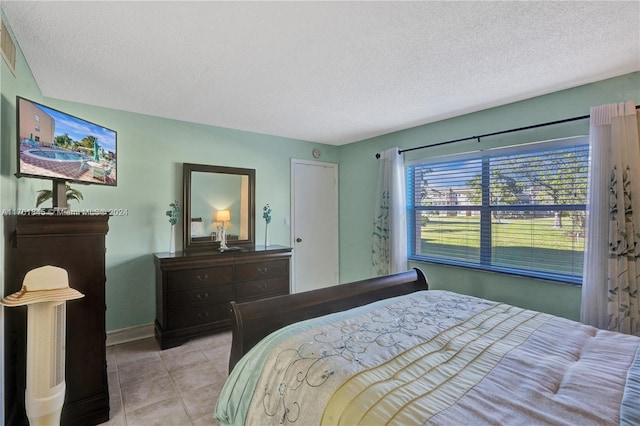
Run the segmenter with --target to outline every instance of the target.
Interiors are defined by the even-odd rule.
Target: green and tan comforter
[[[309,425],[421,425],[496,425],[595,425],[640,424],[640,338],[600,330],[558,317],[450,292],[430,290],[382,301],[362,307],[285,327],[269,336],[247,354],[235,367],[220,395],[214,414],[222,425],[257,425],[278,424]]]

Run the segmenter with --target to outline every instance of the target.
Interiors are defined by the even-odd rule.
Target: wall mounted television
[[[105,127],[27,99],[17,96],[16,100],[17,118],[17,143],[18,163],[16,176],[54,180],[54,191],[62,189],[63,194],[66,183],[94,184],[110,186],[117,186],[117,132]]]

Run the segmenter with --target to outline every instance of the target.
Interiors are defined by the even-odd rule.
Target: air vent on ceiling
[[[10,36],[9,32],[2,20],[0,20],[0,52],[6,63],[15,77],[16,46]]]

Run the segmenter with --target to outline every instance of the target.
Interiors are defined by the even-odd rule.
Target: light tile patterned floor
[[[107,352],[108,375],[110,398],[110,420],[102,425],[126,426],[149,425],[177,426],[188,425],[218,425],[213,418],[213,411],[218,396],[227,375],[231,336],[231,332],[224,332],[192,340],[178,347],[162,350],[154,338],[150,338],[108,347]]]

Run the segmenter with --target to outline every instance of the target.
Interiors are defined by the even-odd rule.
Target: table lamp
[[[220,210],[216,211],[215,216],[215,221],[219,223],[218,228],[220,235],[219,239],[220,243],[220,250],[224,250],[228,249],[226,242],[227,238],[226,231],[226,222],[230,221],[230,212],[227,208],[227,210]]]

